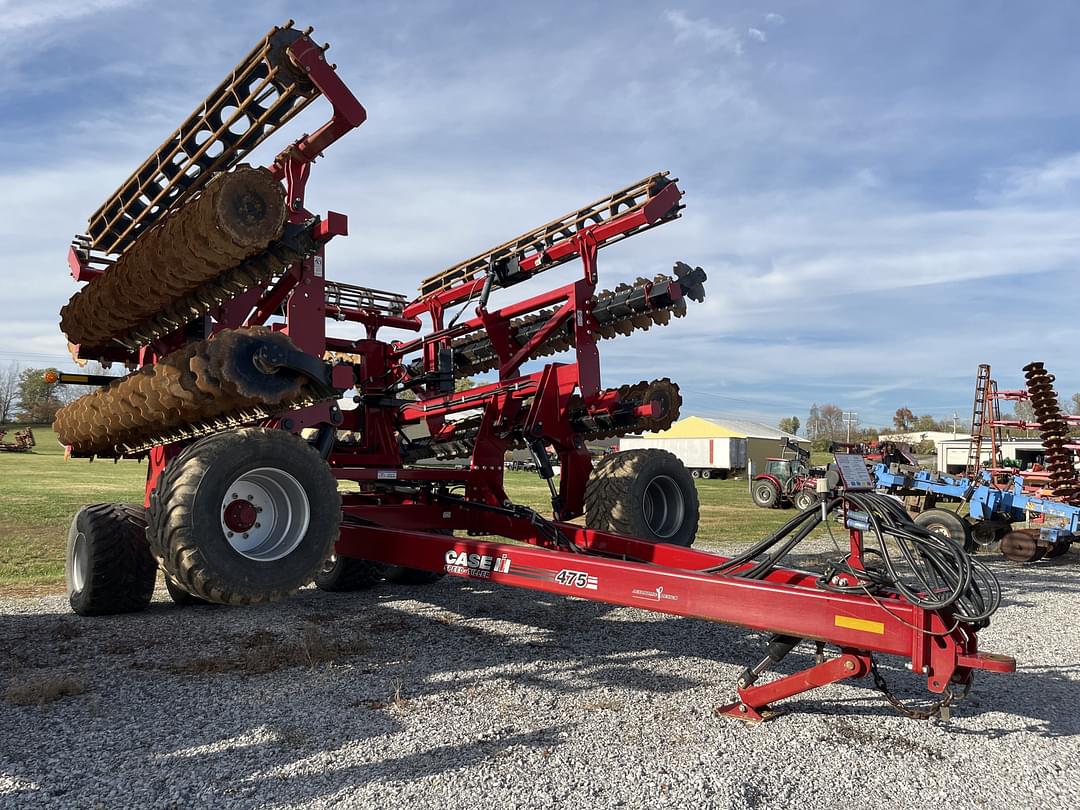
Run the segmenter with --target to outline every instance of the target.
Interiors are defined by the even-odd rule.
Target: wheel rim
[[[955,539],[947,526],[941,523],[928,523],[923,526],[924,528],[931,532],[944,537],[950,540],[955,540]]]
[[[674,479],[666,475],[653,477],[646,487],[643,496],[643,514],[648,527],[657,537],[668,538],[676,534],[683,523],[686,510],[684,496]]]
[[[246,472],[235,480],[226,491],[220,508],[221,528],[230,546],[243,557],[260,562],[270,562],[287,556],[299,546],[305,536],[310,520],[310,505],[306,492],[294,476],[278,468],[264,467]]]
[[[756,490],[759,501],[766,502],[770,502],[773,498],[772,487],[766,484],[758,486]]]
[[[72,584],[75,592],[81,592],[84,588],[86,582],[89,564],[85,536],[83,532],[79,532],[74,540],[72,567]]]
[[[972,531],[972,539],[976,546],[981,549],[989,549],[993,546],[997,539],[997,532],[985,526],[976,525]]]

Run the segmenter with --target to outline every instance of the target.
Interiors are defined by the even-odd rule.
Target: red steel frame
[[[521,263],[519,270],[538,274],[549,260],[579,256],[583,273],[576,281],[495,311],[478,307],[472,320],[446,327],[445,308],[476,296],[475,279],[416,300],[399,315],[326,306],[323,249],[264,288],[252,289],[214,312],[212,330],[264,324],[284,305],[285,320],[271,325],[289,334],[300,349],[320,358],[326,350],[360,355],[360,364],[335,368],[334,382],[342,392],[354,387],[363,406],[340,415],[326,403],[290,413],[268,423],[295,431],[309,425],[331,425],[360,434],[358,445],[337,444],[328,460],[337,478],[359,482],[359,492],[345,493],[338,554],[724,623],[837,645],[840,656],[768,683],[739,687],[737,700],[719,711],[746,720],[762,720],[773,702],[825,684],[867,674],[872,652],[898,656],[926,677],[929,690],[936,693],[969,680],[972,670],[1012,671],[1013,659],[979,652],[974,629],[895,597],[840,594],[818,588],[816,574],[777,568],[762,581],[739,577],[740,570],[716,573],[727,559],[715,554],[591,530],[565,521],[582,514],[585,485],[592,467],[588,451],[569,425],[568,404],[574,394],[594,413],[610,412],[619,395],[601,389],[596,323],[591,314],[597,279],[597,249],[605,243],[644,225],[657,224],[683,194],[673,182],[640,209],[584,228]],[[294,223],[310,219],[303,197],[311,163],[333,142],[366,119],[366,112],[306,35],[289,47],[293,57],[332,104],[334,117],[314,134],[302,138],[276,157],[271,172],[286,184]],[[393,399],[394,386],[410,376],[404,358],[419,353],[426,372],[435,372],[438,352],[457,336],[484,329],[499,358],[498,381],[448,395],[424,387],[414,403]],[[503,481],[505,451],[511,446],[511,430],[554,447],[562,465],[555,521],[544,532],[527,513],[510,511]],[[455,426],[447,417],[477,408],[484,412],[468,469],[405,468],[396,435],[401,426],[424,423],[433,437],[453,438]],[[540,371],[522,375],[519,369],[535,347],[569,321],[574,325],[574,362],[548,364]],[[522,347],[510,338],[510,320],[554,305],[556,314]],[[151,451],[146,492],[147,499],[165,465],[181,448],[170,444]],[[364,324],[367,336],[358,340],[326,336],[327,317]],[[321,243],[347,232],[346,216],[331,212],[320,222],[316,235]],[[419,332],[424,313],[432,319],[431,333],[405,341],[378,340],[381,327]],[[139,363],[151,362],[184,341],[180,335],[140,351]],[[76,260],[72,274],[89,278],[97,270]],[[433,533],[445,529],[465,530],[471,538]],[[503,536],[517,543],[492,542],[477,536]],[[554,526],[566,541],[557,545],[550,535]],[[852,532],[856,562],[862,537]],[[451,486],[464,488],[464,498],[449,495]]]

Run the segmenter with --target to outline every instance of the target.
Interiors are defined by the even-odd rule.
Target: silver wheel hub
[[[310,503],[302,485],[290,474],[278,468],[262,467],[244,473],[229,486],[222,501],[220,511],[221,529],[230,546],[241,555],[257,562],[268,562],[284,558],[298,547],[306,534],[310,519]]]
[[[643,494],[643,513],[646,524],[656,536],[663,539],[670,538],[678,532],[684,521],[686,510],[684,495],[673,478],[665,474],[653,478],[647,485]]]
[[[85,536],[83,532],[79,532],[76,537],[74,542],[72,566],[72,584],[75,592],[82,592],[86,583],[89,566],[87,547]]]

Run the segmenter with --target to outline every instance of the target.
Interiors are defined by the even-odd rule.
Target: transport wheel
[[[85,616],[116,614],[140,611],[146,608],[152,600],[158,566],[146,538],[146,524],[143,506],[101,503],[83,507],[75,516],[69,529],[65,569],[66,588],[70,604],[75,613]]]
[[[593,469],[585,491],[586,524],[589,528],[623,534],[650,541],[690,546],[695,539],[699,517],[699,504],[697,491],[690,473],[677,457],[664,450],[649,448],[612,453]]]
[[[758,481],[754,482],[751,491],[753,501],[758,507],[765,508],[772,508],[778,505],[780,492],[776,485],[771,480],[763,479]]]
[[[701,471],[701,477],[704,479],[711,479],[712,475],[712,470],[707,468]]]
[[[379,563],[332,554],[325,562],[313,580],[319,589],[330,592],[348,592],[369,589],[383,579],[382,567]]]
[[[817,505],[818,501],[817,493],[813,490],[809,489],[802,489],[794,496],[794,504],[796,509],[803,511],[812,508]]]
[[[1059,542],[1050,546],[1045,555],[1047,559],[1055,558],[1064,555],[1069,549],[1072,543],[1063,543]]]
[[[970,524],[962,518],[949,510],[934,508],[920,513],[914,520],[916,524],[932,532],[946,537],[960,545],[967,551],[971,551],[974,547]]]
[[[985,521],[979,521],[972,526],[971,531],[972,541],[976,550],[980,550],[984,551],[989,549],[1002,537],[1004,533],[1001,527],[992,523]]]
[[[205,600],[200,598],[189,593],[174,581],[171,576],[165,574],[165,583],[168,594],[174,603],[178,606],[184,606],[203,605],[210,604]]]
[[[335,479],[326,463],[307,442],[287,432],[261,428],[244,428],[208,436],[188,446],[166,466],[150,499],[148,536],[152,549],[181,590],[212,603],[243,605],[278,600],[313,580],[330,553],[339,531],[341,504]]]
[[[689,472],[692,478],[697,479],[701,477],[701,471],[698,469],[693,469]]]

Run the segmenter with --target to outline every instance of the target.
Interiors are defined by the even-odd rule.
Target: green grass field
[[[34,427],[37,444],[32,453],[0,453],[0,594],[13,590],[59,586],[63,580],[64,549],[69,522],[78,508],[92,502],[142,502],[146,464],[129,460],[116,463],[108,461],[64,460],[63,450],[50,429]],[[701,511],[698,545],[706,547],[721,540],[748,541],[760,539],[795,514],[790,510],[764,510],[756,508],[750,500],[745,481],[698,481]],[[507,473],[507,487],[511,498],[549,515],[550,507],[547,485],[533,473]]]

